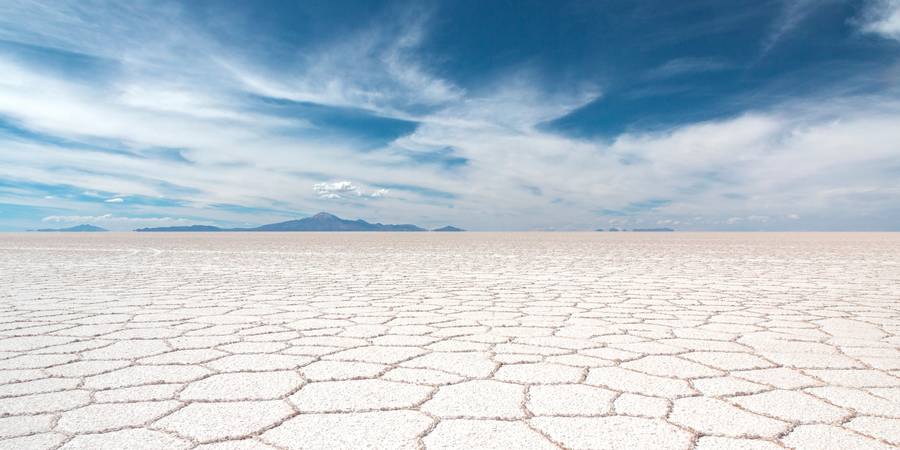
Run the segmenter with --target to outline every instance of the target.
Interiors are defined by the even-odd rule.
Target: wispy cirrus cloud
[[[252,42],[242,47],[203,27],[184,5],[116,4],[71,2],[23,3],[12,1],[0,6],[0,38],[15,43],[0,48],[0,181],[0,202],[50,211],[43,217],[82,217],[81,222],[147,217],[234,224],[266,222],[325,209],[344,216],[427,225],[453,223],[472,229],[593,228],[599,223],[676,223],[685,228],[756,227],[859,227],[863,221],[885,224],[900,218],[896,198],[900,158],[891,142],[900,141],[893,124],[900,120],[897,95],[891,90],[802,98],[788,97],[761,106],[748,102],[736,114],[657,129],[632,128],[604,139],[585,138],[546,128],[545,124],[594,104],[603,107],[607,88],[602,79],[549,80],[545,70],[530,62],[504,65],[478,77],[477,83],[465,83],[437,64],[429,36],[437,20],[431,11],[416,8],[274,55]],[[728,58],[676,55],[638,72],[655,83],[690,83],[696,75],[733,69]],[[772,27],[771,47],[809,16],[799,5]],[[765,224],[748,220],[728,224],[729,217],[771,217]],[[83,69],[85,76],[68,76]]]
[[[283,66],[272,68],[256,65],[236,57],[218,56],[217,60],[235,80],[239,81],[245,89],[265,96],[326,105],[367,109],[388,117],[404,118],[417,117],[416,111],[431,110],[464,98],[465,90],[446,79],[431,74],[420,61],[419,52],[432,14],[418,7],[400,13],[391,20],[372,24],[338,41],[316,46],[301,54],[290,75],[284,77]]]
[[[705,72],[714,72],[732,69],[734,65],[720,58],[706,57],[684,57],[670,60],[648,72],[647,77],[653,79],[659,79],[686,75]]]
[[[782,0],[781,11],[765,36],[761,48],[760,54],[765,55],[771,50],[809,15],[813,12],[816,7],[821,5],[823,0]]]

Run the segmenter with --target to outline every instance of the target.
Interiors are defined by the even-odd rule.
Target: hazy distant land
[[[176,226],[166,227],[141,228],[134,231],[141,232],[251,232],[257,231],[270,232],[317,232],[350,231],[406,232],[420,232],[429,230],[412,224],[394,224],[370,223],[361,219],[353,220],[343,219],[329,213],[322,212],[313,216],[301,219],[269,224],[251,228],[222,228],[214,226],[204,225]],[[449,225],[432,231],[442,232],[459,232],[464,230]]]
[[[364,232],[422,232],[426,231],[441,232],[465,232],[462,228],[448,225],[430,230],[413,224],[393,224],[371,223],[361,219],[351,220],[341,218],[326,212],[321,212],[310,217],[246,228],[225,228],[212,225],[201,225],[197,224],[160,227],[150,227],[135,229],[136,232],[341,232],[345,231]],[[109,231],[101,227],[89,224],[82,224],[66,228],[30,230],[40,232],[102,232]],[[674,229],[665,227],[653,228],[637,228],[629,229],[612,227],[607,229],[599,228],[594,231],[601,232],[674,232]]]
[[[39,232],[105,232],[109,230],[96,226],[88,224],[82,224],[74,226],[65,228],[52,229],[52,228],[33,230]]]
[[[422,232],[426,231],[441,232],[464,232],[464,229],[449,225],[430,230],[413,224],[393,224],[371,223],[361,219],[351,220],[341,218],[326,212],[321,212],[310,217],[246,228],[226,228],[210,225],[201,225],[197,224],[160,227],[150,227],[135,229],[136,232],[341,232],[345,231],[392,232]],[[88,223],[66,228],[30,230],[40,232],[105,232],[109,230]],[[623,229],[612,227],[607,229],[596,229],[597,232],[675,232],[673,228],[645,228]]]

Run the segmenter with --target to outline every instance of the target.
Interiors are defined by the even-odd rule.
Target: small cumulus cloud
[[[116,197],[114,198],[110,198],[104,201],[107,203],[121,203],[125,201],[121,198]]]
[[[347,181],[338,181],[340,182],[324,183],[317,183],[313,185],[313,189],[319,197],[324,198],[338,199],[347,196],[355,194],[358,192],[358,187],[351,182]]]
[[[744,217],[731,217],[726,220],[726,223],[732,225],[741,223],[746,222],[757,223],[757,224],[770,222],[771,218],[769,216],[759,215],[751,215]]]
[[[389,190],[385,189],[379,189],[371,191],[364,190],[355,184],[349,181],[339,181],[327,183],[317,183],[313,185],[313,189],[320,198],[330,199],[357,198],[380,198],[386,196]]]

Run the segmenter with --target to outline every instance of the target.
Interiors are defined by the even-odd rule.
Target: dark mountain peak
[[[82,224],[65,229],[63,229],[67,231],[90,232],[102,232],[109,231],[101,227],[96,226],[89,224]]]
[[[450,225],[448,225],[443,227],[432,230],[432,231],[439,232],[461,232],[466,230]]]
[[[320,212],[309,218],[309,219],[322,220],[340,220],[338,217],[332,214],[325,212]]]

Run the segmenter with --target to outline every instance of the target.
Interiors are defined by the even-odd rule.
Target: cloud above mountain
[[[313,190],[317,193],[320,198],[331,199],[342,199],[358,197],[367,198],[379,198],[384,196],[388,193],[388,189],[378,189],[371,191],[366,191],[349,181],[337,181],[339,182],[321,183],[317,183],[313,185]]]

